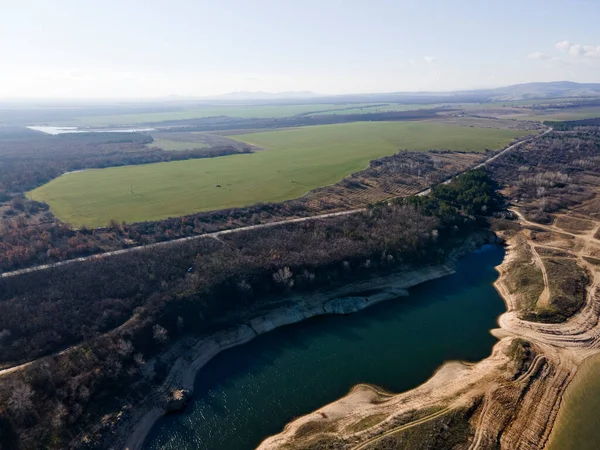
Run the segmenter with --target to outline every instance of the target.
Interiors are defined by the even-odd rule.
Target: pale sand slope
[[[469,422],[471,429],[468,439],[457,447],[472,450],[499,447],[503,449],[543,449],[547,442],[565,389],[583,360],[589,356],[600,352],[600,294],[598,290],[600,279],[600,268],[587,263],[582,257],[599,254],[600,242],[593,237],[600,225],[600,221],[593,218],[595,225],[590,232],[573,234],[554,226],[535,224],[520,217],[524,227],[533,226],[554,233],[559,241],[561,235],[568,234],[576,240],[573,250],[566,250],[579,265],[587,270],[590,279],[585,306],[566,322],[558,324],[528,322],[519,318],[519,293],[511,293],[506,283],[510,265],[519,249],[515,247],[516,235],[509,239],[507,256],[498,269],[500,276],[495,286],[506,302],[507,312],[499,318],[499,329],[492,331],[500,340],[495,346],[490,357],[473,366],[454,361],[444,364],[431,379],[414,390],[395,395],[378,393],[374,388],[363,385],[355,387],[347,396],[288,424],[280,434],[268,438],[259,445],[259,450],[270,450],[284,448],[299,449],[334,436],[339,441],[335,448],[364,449],[376,449],[383,440],[396,436],[412,426],[418,426],[461,408],[478,405]],[[519,371],[511,353],[511,344],[517,337],[528,340],[532,346],[532,355],[524,370]],[[553,294],[544,276],[545,288],[541,301],[546,304]],[[357,423],[367,423],[371,418],[374,422],[364,429],[357,431]],[[415,411],[423,411],[423,415],[415,420]],[[531,264],[542,264],[535,257]],[[551,242],[543,245],[563,247]],[[526,231],[519,231],[520,235],[527,237]],[[306,433],[307,428],[315,431]]]

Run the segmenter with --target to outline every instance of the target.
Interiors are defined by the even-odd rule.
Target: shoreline
[[[423,283],[453,274],[455,262],[461,257],[488,244],[500,244],[499,237],[488,229],[470,235],[452,251],[446,263],[426,266],[400,273],[396,273],[345,285],[332,289],[316,291],[308,294],[297,294],[287,297],[264,312],[248,318],[242,319],[241,323],[204,337],[196,339],[193,345],[186,346],[180,341],[164,353],[175,355],[169,373],[161,386],[131,411],[132,417],[125,419],[114,447],[130,450],[141,450],[152,428],[159,419],[169,413],[165,401],[173,391],[182,390],[186,392],[186,402],[192,399],[195,380],[198,373],[209,361],[223,351],[249,342],[258,336],[280,327],[297,323],[310,318],[328,314],[349,314],[357,312],[384,301],[408,295],[407,289]],[[376,291],[369,295],[360,295],[360,292]]]
[[[430,396],[433,390],[439,390],[453,378],[457,378],[460,385],[464,386],[463,379],[475,378],[478,382],[484,380],[488,371],[493,370],[494,366],[498,364],[499,356],[505,349],[507,336],[511,341],[515,334],[503,328],[501,321],[502,316],[515,309],[512,298],[504,286],[503,278],[506,272],[506,268],[513,258],[510,242],[506,242],[501,235],[494,234],[498,240],[497,244],[505,246],[506,252],[502,262],[494,268],[498,273],[498,277],[492,285],[504,302],[505,310],[497,318],[498,327],[488,331],[499,340],[492,346],[490,355],[478,362],[473,363],[457,360],[449,360],[444,362],[421,384],[410,390],[396,393],[384,392],[377,386],[366,383],[362,383],[352,386],[348,393],[337,399],[297,418],[287,423],[279,433],[265,437],[255,450],[275,450],[278,446],[280,437],[291,434],[302,425],[308,423],[315,414],[329,416],[324,410],[329,408],[334,410],[345,404],[360,408],[364,403],[369,404],[386,398],[393,401],[399,397],[408,397],[407,403],[411,403],[415,397]],[[449,410],[460,405],[460,401],[450,402]],[[438,399],[445,396],[441,394]]]
[[[409,427],[422,425],[443,415],[432,414],[423,420],[414,419],[414,411],[427,411],[434,408],[448,412],[448,421],[453,418],[451,411],[475,411],[469,420],[469,431],[464,438],[469,449],[493,447],[539,450],[551,443],[554,424],[559,414],[564,394],[584,360],[600,353],[600,294],[600,273],[587,264],[591,279],[586,287],[586,299],[581,309],[563,322],[550,323],[529,321],[519,318],[524,305],[520,292],[512,292],[509,282],[514,263],[523,244],[518,241],[518,236],[527,236],[527,245],[533,245],[527,235],[527,221],[521,219],[521,228],[513,234],[509,232],[499,232],[500,240],[506,241],[506,256],[496,268],[499,275],[493,285],[503,300],[506,309],[497,319],[498,327],[489,331],[499,340],[492,348],[490,356],[474,364],[449,361],[441,365],[427,381],[413,389],[382,397],[369,386],[355,385],[347,394],[330,403],[288,422],[280,432],[264,439],[256,450],[276,450],[287,444],[307,443],[310,438],[321,436],[318,431],[298,438],[296,432],[304,426],[320,429],[338,430],[336,436],[347,446],[357,449],[372,445]],[[349,431],[357,424],[372,417],[382,417],[379,421],[361,431]],[[574,237],[590,246],[595,227],[591,232]],[[586,254],[586,245],[569,251],[573,258]],[[527,355],[517,353],[523,342],[528,343]],[[562,232],[554,225],[540,225],[555,233]]]
[[[423,283],[453,274],[455,270],[448,265],[429,266],[394,275],[348,285],[333,291],[304,296],[305,298],[295,305],[285,306],[274,309],[241,324],[198,340],[194,347],[178,357],[161,388],[154,395],[163,393],[165,398],[170,391],[177,389],[188,391],[191,399],[197,374],[214,357],[226,350],[249,342],[258,336],[281,327],[322,315],[333,314],[345,315],[360,311],[384,301],[408,295],[407,289]],[[125,450],[141,450],[152,428],[158,420],[169,412],[155,404],[150,408],[146,405],[146,409],[128,436],[124,446]],[[354,296],[350,291],[359,292],[367,288],[381,290],[369,296]],[[188,364],[184,359],[192,359]],[[337,294],[334,299],[330,297]]]

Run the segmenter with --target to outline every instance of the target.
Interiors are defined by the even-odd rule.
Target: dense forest
[[[544,121],[544,124],[551,127],[557,131],[571,131],[577,129],[581,129],[581,127],[595,127],[600,126],[600,118],[593,118],[589,119],[584,119],[568,121]]]
[[[426,215],[437,217],[443,227],[458,226],[469,220],[476,220],[478,216],[485,216],[504,208],[503,198],[498,193],[498,184],[488,176],[487,172],[481,169],[470,171],[463,175],[454,179],[449,184],[439,184],[433,187],[430,195],[410,197],[396,200],[397,203],[412,205]]]
[[[20,371],[6,375],[0,391],[0,422],[2,445],[9,449],[16,439],[21,448],[48,448],[83,447],[82,436],[77,433],[86,425],[85,447],[105,448],[107,443],[97,438],[110,423],[110,415],[100,422],[100,417],[134,403],[164,378],[167,367],[145,363],[169,343],[187,334],[202,335],[221,327],[247,309],[264,306],[286,294],[344,283],[351,280],[443,261],[459,239],[478,226],[476,215],[490,215],[503,201],[493,190],[494,184],[482,170],[460,176],[443,189],[433,191],[428,198],[376,205],[364,213],[226,235],[218,240],[208,238],[11,277],[0,279],[0,353],[3,362],[23,361],[47,355]],[[453,210],[452,221],[445,215],[448,210]],[[67,351],[55,353],[69,346],[75,346]],[[90,423],[97,426],[90,432]]]
[[[66,172],[91,168],[150,163],[227,155],[242,152],[251,152],[250,148],[240,149],[226,146],[173,152],[145,146],[153,141],[151,136],[137,133],[72,133],[52,135],[9,132],[4,130],[4,134],[0,140],[0,193],[20,193],[38,186]]]

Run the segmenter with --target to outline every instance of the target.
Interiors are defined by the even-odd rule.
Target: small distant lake
[[[494,268],[502,262],[504,255],[503,247],[488,245],[464,258],[453,275],[417,286],[409,290],[410,296],[387,301],[360,312],[346,316],[320,316],[264,334],[249,343],[223,352],[208,363],[197,375],[194,399],[184,412],[160,418],[143,447],[148,450],[166,449],[253,450],[265,437],[280,432],[286,423],[296,417],[310,412],[344,395],[357,383],[371,383],[396,392],[406,391],[426,381],[440,365],[449,360],[478,361],[488,356],[496,340],[488,330],[497,327],[497,317],[505,311],[504,303],[492,284],[499,277]]]
[[[48,134],[54,135],[70,133],[89,133],[93,132],[100,133],[111,133],[118,132],[122,133],[137,132],[142,132],[153,131],[155,128],[139,128],[117,129],[97,129],[87,128],[69,127],[47,126],[29,126],[26,128],[33,130],[42,132]]]

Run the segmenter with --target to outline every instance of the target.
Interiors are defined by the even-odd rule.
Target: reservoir
[[[108,129],[97,129],[87,128],[69,127],[47,126],[28,126],[27,128],[35,131],[39,131],[47,134],[54,135],[73,133],[123,133],[142,132],[153,131],[155,128],[130,128]]]
[[[499,277],[494,268],[502,262],[504,249],[498,246],[487,245],[460,260],[455,274],[411,288],[409,296],[383,302],[365,310],[346,316],[320,316],[261,335],[249,343],[223,352],[208,363],[197,375],[194,399],[183,412],[161,418],[150,433],[144,447],[148,450],[170,449],[253,450],[265,437],[280,432],[286,423],[298,416],[306,414],[345,395],[357,383],[371,383],[394,392],[406,391],[426,381],[447,360],[478,361],[488,356],[496,340],[488,331],[497,326],[497,317],[505,311],[504,303],[492,284]]]

